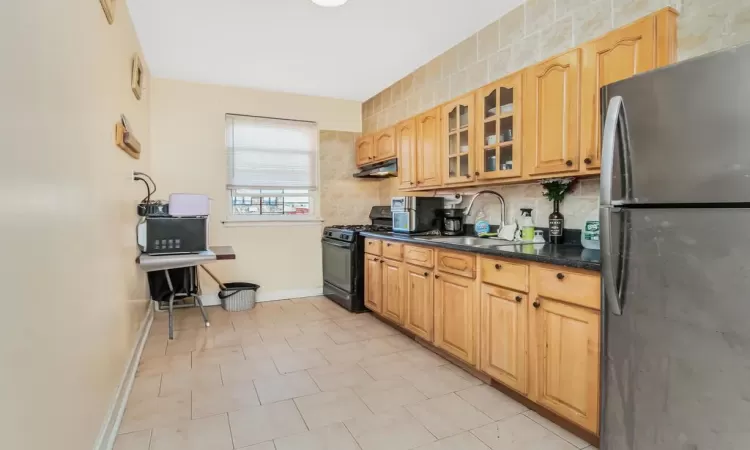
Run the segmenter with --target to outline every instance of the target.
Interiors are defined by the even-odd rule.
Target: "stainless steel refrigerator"
[[[690,60],[606,86],[602,91],[603,129],[600,212],[603,286],[601,450],[750,450],[750,46],[742,46]]]

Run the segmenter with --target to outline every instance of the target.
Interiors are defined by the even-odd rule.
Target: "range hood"
[[[382,179],[386,178],[395,177],[398,175],[398,170],[397,159],[392,159],[377,163],[363,166],[359,172],[352,175],[357,178],[378,178]]]

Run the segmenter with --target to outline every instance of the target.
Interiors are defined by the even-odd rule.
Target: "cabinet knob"
[[[573,161],[571,160],[567,160],[565,164],[569,167],[573,166]]]
[[[440,276],[436,274],[434,275],[435,279],[439,279],[440,277]]]
[[[382,264],[384,263],[384,260],[382,260],[378,261]]]
[[[499,270],[503,267],[499,264],[495,264],[495,269],[497,270]]]
[[[521,296],[517,296],[516,295],[515,300],[520,303],[523,299]]]
[[[414,185],[414,182],[409,182],[409,185]]]
[[[592,163],[592,159],[587,157],[587,158],[584,159],[584,163],[588,165]]]
[[[476,173],[475,171],[475,176],[478,176],[476,177],[480,176],[480,172],[478,170]]]
[[[387,243],[386,246],[389,247],[391,246],[391,243]]]
[[[430,274],[427,272],[425,272],[424,275],[426,277]]]
[[[562,273],[558,273],[556,276],[558,280],[563,280],[565,277],[566,276]]]
[[[535,308],[539,308],[540,307],[540,303],[537,299],[533,304],[534,309]]]

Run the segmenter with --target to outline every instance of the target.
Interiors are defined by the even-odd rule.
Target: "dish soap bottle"
[[[599,209],[595,209],[586,217],[584,226],[581,232],[581,242],[584,248],[589,249],[600,250],[600,244],[599,235],[600,231],[599,214]]]
[[[489,233],[490,229],[490,225],[483,210],[480,210],[477,214],[475,221],[474,228],[475,235],[479,236],[485,233]]]
[[[533,220],[531,214],[533,209],[529,208],[521,208],[521,217],[519,223],[521,230],[521,240],[525,242],[532,242],[534,238],[535,232]]]

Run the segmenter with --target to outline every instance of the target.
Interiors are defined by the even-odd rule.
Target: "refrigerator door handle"
[[[614,315],[622,315],[622,307],[615,274],[616,268],[625,269],[618,264],[612,249],[612,227],[611,218],[612,214],[617,213],[610,208],[603,208],[600,210],[601,230],[600,236],[603,249],[602,255],[603,259],[602,264],[602,282],[604,286],[604,292],[607,302],[609,311]],[[620,278],[622,282],[622,273]]]
[[[623,204],[622,200],[612,201],[612,184],[614,172],[615,144],[619,138],[621,145],[621,161],[622,177],[624,184],[623,194],[627,200],[630,195],[631,177],[630,146],[627,122],[623,100],[621,96],[615,96],[610,100],[607,110],[602,138],[601,183],[600,205],[606,207]]]

